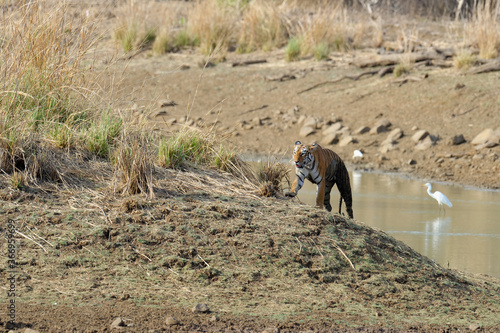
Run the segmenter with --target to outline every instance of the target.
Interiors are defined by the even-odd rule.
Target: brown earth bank
[[[378,229],[283,198],[260,198],[256,186],[228,174],[202,169],[173,170],[154,168],[154,197],[120,195],[113,190],[113,169],[108,163],[69,151],[62,157],[79,166],[66,172],[73,179],[72,184],[33,183],[21,190],[13,190],[6,175],[0,179],[0,227],[3,245],[8,236],[9,225],[16,225],[16,266],[13,272],[5,265],[0,266],[1,282],[15,275],[16,324],[8,325],[9,282],[1,283],[0,330],[7,332],[115,332],[217,332],[417,332],[500,331],[500,282],[493,278],[444,268]],[[291,63],[284,62],[284,50],[243,55],[229,53],[222,62],[214,62],[191,51],[155,57],[146,49],[113,64],[117,112],[137,123],[146,120],[152,130],[168,134],[182,127],[212,128],[225,137],[245,156],[290,158],[294,141],[317,142],[337,152],[351,168],[399,172],[426,180],[445,181],[494,189],[500,188],[498,130],[500,126],[500,96],[498,72],[467,74],[454,69],[446,50],[454,48],[453,42],[425,43],[421,45],[442,55],[441,59],[414,61],[407,76],[381,75],[379,70],[392,65],[369,68],[359,65],[386,56],[405,58],[406,54],[384,48],[332,53],[326,62],[307,59]],[[99,63],[104,67],[113,51],[105,39]],[[473,145],[472,140],[485,129],[493,130],[485,141]],[[192,312],[197,303],[207,305],[207,312]],[[428,132],[427,138],[412,139],[420,129]],[[363,158],[352,158],[355,149],[363,151]],[[7,262],[6,250],[2,250],[1,262]],[[323,134],[332,124],[338,130]],[[420,33],[422,38],[435,32],[429,30]],[[436,29],[431,21],[420,25]],[[374,134],[360,129],[367,126]]]
[[[6,332],[101,332],[118,331],[141,332],[207,332],[224,331],[249,332],[444,332],[475,330],[493,333],[499,329],[500,283],[497,279],[444,268],[383,232],[356,221],[283,198],[263,198],[255,195],[257,187],[232,175],[209,170],[155,170],[155,197],[148,199],[140,195],[122,196],[112,191],[109,166],[93,162],[86,162],[87,173],[103,173],[102,183],[87,183],[74,190],[61,185],[28,186],[21,191],[13,191],[3,182],[0,228],[6,239],[12,224],[16,229],[16,267],[1,266],[0,274],[5,294],[12,289],[15,293],[15,325],[10,327],[8,314],[11,297],[1,297],[0,328]]]

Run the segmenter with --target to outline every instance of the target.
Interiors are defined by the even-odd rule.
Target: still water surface
[[[446,211],[439,211],[437,201],[427,194],[427,188],[423,187],[424,181],[409,179],[395,175],[375,173],[363,173],[355,171],[350,173],[353,196],[353,207],[355,219],[383,230],[394,237],[404,242],[417,251],[444,266],[474,273],[486,274],[500,278],[500,191],[490,191],[440,183],[433,183],[432,192],[438,190],[447,196],[453,204],[453,208],[446,207]],[[302,202],[315,205],[316,186],[307,181],[297,195]],[[339,192],[335,186],[332,190],[332,207],[338,207]],[[345,204],[342,210],[345,214]]]

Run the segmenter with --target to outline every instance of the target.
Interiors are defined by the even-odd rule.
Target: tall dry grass
[[[275,2],[260,0],[255,0],[250,2],[248,6],[243,9],[241,15],[241,20],[237,23],[239,32],[238,47],[238,52],[251,52],[257,50],[262,50],[267,51],[281,47],[287,42],[287,38],[289,34],[285,15],[281,8]]]
[[[500,48],[500,25],[498,20],[500,8],[496,1],[490,0],[486,0],[483,2],[479,2],[475,5],[470,19],[466,25],[466,34],[473,45],[476,45],[479,50],[479,56],[484,59],[492,59],[498,56]]]
[[[70,148],[74,146],[84,145],[86,131],[91,119],[95,118],[95,92],[99,87],[93,69],[93,63],[88,56],[90,50],[96,43],[98,39],[95,33],[95,23],[84,17],[74,17],[68,13],[68,7],[62,4],[45,11],[44,1],[33,1],[14,5],[5,17],[1,32],[3,37],[0,47],[0,78],[2,85],[0,92],[0,164],[5,172],[25,171],[34,179],[56,179],[51,161],[54,157],[53,148]]]
[[[235,22],[237,15],[235,8],[231,6],[226,6],[218,1],[214,0],[207,0],[196,3],[198,4],[191,8],[188,15],[187,24],[187,33],[198,41],[201,52],[206,55],[217,55],[218,59],[224,57],[233,38]]]

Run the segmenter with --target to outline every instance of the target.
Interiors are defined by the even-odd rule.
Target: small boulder
[[[111,323],[111,328],[118,328],[125,327],[126,325],[122,318],[118,317]]]
[[[480,133],[474,137],[474,138],[471,142],[471,144],[475,145],[479,145],[487,143],[492,137],[493,137],[494,133],[493,129],[489,128],[484,130]]]
[[[355,135],[359,135],[364,134],[370,131],[370,128],[367,126],[362,126],[360,127],[355,131],[354,132]]]
[[[317,124],[317,120],[313,117],[308,117],[308,118],[304,120],[303,126],[306,127],[306,126],[314,128],[316,128]]]
[[[450,143],[452,145],[459,145],[465,143],[466,141],[463,135],[461,134],[457,135],[456,135],[451,138]]]
[[[426,138],[429,134],[426,130],[418,130],[411,138],[411,140],[417,143],[422,140]]]
[[[304,115],[300,115],[297,122],[299,123],[297,124],[300,124],[304,122],[307,117]]]
[[[386,142],[386,143],[382,145],[379,149],[379,152],[383,154],[387,153],[388,152],[396,149],[397,147],[394,143],[390,142]]]
[[[179,324],[179,321],[175,319],[176,318],[170,316],[165,319],[165,324],[169,326],[174,326]]]
[[[257,117],[255,117],[252,119],[252,123],[258,126],[261,126],[262,125],[262,121],[261,118]]]
[[[331,133],[329,134],[324,136],[322,140],[321,141],[321,145],[328,145],[335,144],[339,142],[339,134],[337,133]]]
[[[197,305],[193,307],[192,312],[195,313],[206,313],[210,312],[210,310],[208,306],[206,304],[198,303]]]
[[[309,126],[303,126],[300,131],[299,134],[299,136],[304,137],[306,137],[314,133],[315,131],[315,129],[313,127]]]
[[[370,130],[370,134],[377,134],[388,131],[388,129],[391,125],[390,121],[384,118],[379,120],[375,123],[375,124]]]
[[[388,134],[387,140],[396,141],[403,137],[404,133],[402,129],[398,128],[397,128],[393,130]]]
[[[162,108],[176,106],[177,104],[176,102],[170,99],[163,99],[158,101],[159,107]]]
[[[481,327],[477,324],[474,323],[469,325],[469,330],[471,331],[475,331],[480,329]]]
[[[342,147],[346,146],[351,143],[355,143],[357,141],[351,136],[346,136],[339,142],[339,146]]]
[[[471,142],[473,145],[480,146],[485,145],[485,147],[489,147],[490,148],[500,144],[500,128],[495,131],[492,129],[485,129],[474,138]]]
[[[331,125],[327,128],[324,130],[322,134],[326,136],[327,135],[329,134],[338,132],[343,126],[342,125],[340,122],[338,122]]]
[[[431,147],[434,143],[431,139],[430,137],[426,137],[423,141],[419,142],[415,147],[416,150],[426,150]]]

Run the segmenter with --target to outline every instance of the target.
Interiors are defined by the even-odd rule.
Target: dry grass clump
[[[124,137],[114,154],[113,158],[115,171],[115,190],[118,189],[124,194],[137,194],[142,193],[151,197],[154,195],[153,188],[153,171],[154,169],[153,160],[150,154],[149,145],[143,136],[136,137],[132,134],[127,137]]]
[[[473,44],[477,45],[479,52],[479,56],[484,59],[492,59],[498,56],[500,48],[500,26],[497,18],[499,17],[499,6],[496,5],[496,1],[486,0],[486,1],[477,3],[474,8],[472,16],[469,23],[467,25],[467,32]]]
[[[28,181],[44,180],[59,181],[61,177],[59,170],[59,149],[85,149],[99,156],[107,156],[111,141],[121,129],[121,125],[108,126],[106,121],[100,121],[103,116],[103,100],[97,100],[100,90],[97,77],[100,73],[94,71],[92,59],[89,60],[88,52],[96,44],[95,23],[86,18],[70,16],[67,12],[68,8],[63,4],[44,12],[42,2],[35,1],[10,7],[11,12],[6,15],[2,31],[3,39],[0,48],[0,78],[3,85],[0,94],[0,166],[5,173],[24,172]],[[95,145],[95,139],[100,135],[102,139]],[[98,129],[102,126],[107,126],[109,130]],[[102,145],[107,145],[108,149],[102,149]]]
[[[227,148],[218,140],[214,132],[208,131],[202,131],[190,128],[178,131],[174,135],[167,139],[161,139],[158,148],[158,161],[161,166],[168,168],[183,168],[191,166],[206,166],[211,167],[228,172],[237,172],[241,163],[235,151]]]
[[[243,53],[250,52],[260,49],[266,51],[283,46],[287,40],[288,31],[284,14],[280,8],[275,2],[260,0],[255,0],[250,2],[248,6],[243,9],[241,21],[237,24],[240,31],[238,51]]]
[[[477,57],[470,50],[462,49],[464,50],[459,50],[456,54],[453,61],[454,63],[454,68],[462,70],[466,70],[473,66],[477,61]]]
[[[268,158],[266,161],[259,162],[256,173],[256,177],[259,185],[259,195],[269,197],[274,196],[278,193],[282,193],[283,189],[282,187],[284,179],[289,185],[289,179],[288,174],[290,170],[287,165],[280,162],[275,159]]]
[[[159,28],[162,23],[160,18],[163,16],[166,22],[170,25],[171,16],[165,15],[166,11],[161,9],[158,5],[152,2],[141,2],[129,1],[125,6],[120,8],[117,12],[117,24],[113,32],[113,37],[116,42],[121,45],[122,49],[126,52],[137,50],[150,45],[155,41],[159,33]]]
[[[196,3],[198,4],[189,10],[187,25],[187,31],[192,38],[198,41],[201,52],[206,55],[218,54],[218,57],[223,58],[231,41],[237,15],[237,13],[234,7],[224,5],[215,0],[207,0]]]

